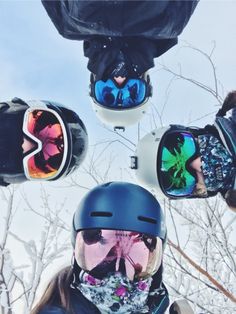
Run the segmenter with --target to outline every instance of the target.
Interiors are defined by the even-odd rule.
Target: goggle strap
[[[38,100],[30,100],[25,103],[31,108],[35,108],[39,109],[38,108],[42,109],[46,108],[44,109],[48,109],[48,108],[45,102]]]

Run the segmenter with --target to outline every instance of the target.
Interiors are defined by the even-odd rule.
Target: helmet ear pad
[[[147,84],[147,91],[146,93],[147,97],[152,97],[153,93],[153,88],[151,83],[150,76],[148,73],[149,72],[145,72],[142,77],[146,82]]]
[[[150,76],[148,73],[147,77],[146,81],[147,79],[147,87],[148,85],[147,93],[148,97],[152,97],[153,93],[153,88],[150,80]]]
[[[95,82],[95,76],[92,72],[90,75],[89,93],[89,96],[92,97],[93,97],[92,85],[93,86]]]

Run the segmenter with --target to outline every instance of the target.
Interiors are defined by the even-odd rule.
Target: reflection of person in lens
[[[90,274],[97,278],[101,279],[105,277],[106,274],[118,271],[124,275],[127,275],[127,271],[126,267],[128,262],[128,267],[130,267],[133,274],[134,278],[138,279],[143,276],[145,270],[141,264],[133,260],[130,254],[135,247],[143,243],[143,248],[147,248],[152,253],[156,248],[157,242],[156,238],[141,233],[133,232],[122,231],[118,230],[120,231],[115,231],[112,237],[113,241],[112,245],[110,245],[107,254],[104,255],[98,263],[90,272]],[[107,241],[103,234],[102,230],[98,229],[90,229],[82,232],[83,241],[88,245],[98,244],[101,245],[100,250],[107,245]]]
[[[63,156],[64,142],[62,134],[60,125],[57,118],[50,112],[44,111],[34,111],[34,116],[37,121],[34,128],[33,132],[40,141],[42,141],[42,149],[35,157],[35,163],[38,168],[42,170],[46,173],[52,172],[52,169],[59,169],[62,161]],[[57,129],[59,129],[59,135],[56,137],[52,136]]]
[[[206,187],[204,182],[204,178],[201,167],[201,158],[199,155],[198,157],[189,163],[189,167],[193,169],[197,180],[196,185],[193,192],[194,195],[202,196],[207,196],[207,192]],[[184,138],[182,134],[177,134],[179,135],[171,138],[171,135],[169,136],[167,146],[170,151],[174,154],[174,150],[175,150],[179,153],[181,153],[181,148],[184,142]],[[183,175],[181,180],[181,175],[180,175],[178,176],[179,180],[178,188],[184,188],[186,185],[186,180],[184,176]],[[184,169],[187,165],[183,165]],[[180,171],[181,174],[184,171]]]
[[[133,84],[130,86],[128,86],[129,96],[127,103],[129,105],[136,104],[136,102],[138,94],[138,86],[136,82],[135,84]]]
[[[165,148],[169,151],[172,156],[172,162],[170,167],[166,170],[162,172],[162,178],[164,186],[170,191],[171,191],[173,187],[180,190],[186,187],[186,179],[185,174],[187,170],[186,169],[186,162],[187,164],[188,160],[187,158],[186,160],[182,154],[182,148],[184,144],[184,136],[180,133],[171,133],[169,134],[168,134],[165,140]]]
[[[84,314],[101,314],[105,313],[110,314],[115,313],[119,314],[150,313],[162,314],[166,312],[169,304],[168,292],[162,281],[162,261],[164,245],[166,240],[166,228],[163,213],[159,204],[152,194],[143,188],[133,184],[122,182],[112,182],[96,187],[85,196],[74,215],[72,226],[72,242],[74,250],[74,259],[71,267],[64,268],[51,280],[42,297],[30,314],[69,314],[73,313]],[[183,309],[180,305],[177,311],[170,310],[169,314],[181,314]],[[148,221],[158,221],[158,226]],[[147,217],[141,223],[139,217]],[[185,310],[189,309],[189,305],[185,302]],[[122,198],[116,197],[122,194]],[[130,269],[134,271],[129,273]]]
[[[169,133],[168,138],[165,143],[165,147],[170,151],[172,155],[176,155],[176,153],[181,153],[181,147],[183,146],[184,142],[184,136],[180,133],[179,132],[177,136],[175,132],[174,134],[170,134]]]
[[[115,103],[115,98],[112,92],[112,88],[108,86],[107,86],[105,87],[104,87],[102,91],[102,95],[104,100],[104,104],[107,106],[113,106]]]

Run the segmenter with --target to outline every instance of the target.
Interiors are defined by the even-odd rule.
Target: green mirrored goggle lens
[[[195,177],[189,172],[187,168],[187,161],[197,153],[195,141],[191,133],[179,132],[177,133],[171,133],[165,137],[165,141],[162,147],[161,158],[161,169],[160,167],[162,187],[167,195],[174,196],[174,197],[191,195],[196,183]]]

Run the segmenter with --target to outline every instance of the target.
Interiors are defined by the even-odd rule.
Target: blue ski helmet
[[[75,246],[76,236],[78,231],[86,229],[102,229],[127,230],[147,234],[155,237],[159,237],[164,243],[166,238],[166,227],[163,213],[159,203],[151,193],[142,187],[134,184],[123,182],[111,182],[97,186],[92,189],[81,201],[73,217],[72,230],[72,245]]]

